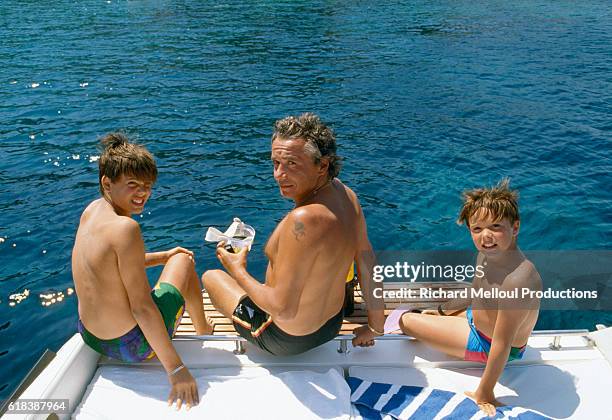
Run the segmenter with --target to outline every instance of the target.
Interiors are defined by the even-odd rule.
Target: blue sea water
[[[160,250],[179,245],[195,250],[199,272],[219,266],[212,248],[202,242],[206,226],[225,226],[237,215],[258,229],[258,242],[250,256],[249,269],[261,278],[265,269],[262,244],[292,204],[279,197],[269,160],[269,140],[273,121],[288,114],[315,111],[335,129],[344,165],[340,178],[357,192],[362,203],[375,250],[450,250],[471,248],[468,232],[454,224],[463,189],[494,183],[507,175],[521,194],[522,225],[518,244],[525,250],[609,250],[611,245],[612,11],[609,1],[428,1],[282,2],[116,1],[48,1],[4,0],[0,3],[0,210],[0,347],[0,400],[6,398],[46,347],[55,350],[76,331],[77,302],[74,294],[50,306],[42,306],[38,295],[72,287],[69,254],[82,208],[98,196],[96,140],[106,132],[122,128],[140,139],[157,157],[160,175],[154,194],[140,220],[148,250]],[[593,311],[542,312],[537,328],[593,328],[596,323],[612,324],[611,312]],[[29,289],[31,296],[11,308],[9,295]],[[160,270],[151,270],[152,282]]]

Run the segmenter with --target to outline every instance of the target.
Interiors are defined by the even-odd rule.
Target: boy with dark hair
[[[497,186],[466,191],[463,195],[464,202],[457,223],[467,225],[478,253],[477,265],[482,266],[484,275],[474,277],[472,291],[482,289],[487,292],[495,289],[505,292],[491,295],[511,296],[503,298],[475,298],[453,300],[441,305],[435,310],[429,310],[419,314],[407,312],[400,316],[399,326],[404,334],[414,337],[448,354],[469,361],[475,361],[487,364],[476,392],[466,392],[484,412],[491,416],[495,414],[495,407],[501,405],[495,398],[493,390],[508,361],[522,358],[529,337],[537,321],[539,308],[539,299],[522,298],[520,291],[524,289],[541,290],[541,279],[535,267],[518,248],[517,239],[520,223],[517,192],[509,189],[509,180],[503,179]]]
[[[197,334],[209,334],[212,330],[205,317],[201,295],[201,290],[191,251],[178,247],[162,252],[146,253],[139,226],[130,216],[141,213],[151,193],[151,188],[157,177],[157,168],[153,157],[145,147],[132,143],[123,133],[110,133],[101,140],[103,149],[99,161],[99,182],[102,197],[90,203],[81,216],[72,255],[72,270],[78,301],[79,320],[78,329],[85,343],[100,353],[119,360],[137,362],[157,356],[167,373],[171,388],[168,403],[176,401],[178,410],[183,403],[189,407],[198,403],[198,392],[196,382],[182,362],[171,341],[186,307],[192,317]],[[144,268],[164,264],[163,271],[155,288],[151,291]]]

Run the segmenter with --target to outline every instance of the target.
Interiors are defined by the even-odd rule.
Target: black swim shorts
[[[310,334],[302,336],[296,336],[288,334],[275,325],[270,315],[258,307],[249,297],[245,296],[239,303],[233,312],[232,320],[237,333],[251,343],[274,355],[293,355],[305,352],[329,341],[336,337],[340,331],[344,315],[342,310],[328,321],[316,331]]]

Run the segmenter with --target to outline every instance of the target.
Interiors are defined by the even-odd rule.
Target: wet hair
[[[312,157],[315,164],[319,164],[322,158],[326,158],[329,162],[328,177],[331,179],[338,176],[341,166],[341,159],[336,153],[336,144],[335,135],[332,130],[323,123],[318,116],[312,113],[304,113],[298,116],[288,116],[275,122],[272,138],[272,142],[277,139],[289,140],[296,139],[301,139],[306,142],[305,149]]]
[[[469,219],[484,208],[491,214],[495,221],[498,221],[507,218],[511,224],[520,220],[518,206],[518,191],[509,189],[510,180],[504,177],[496,186],[488,188],[482,188],[464,191],[462,195],[463,199],[463,205],[457,220],[458,225],[465,224],[469,229]]]
[[[105,135],[100,142],[101,155],[98,162],[99,170],[99,186],[101,194],[104,195],[104,190],[102,184],[102,177],[107,176],[110,180],[114,182],[123,175],[131,176],[140,180],[148,181],[154,183],[157,178],[157,167],[153,156],[144,146],[131,142],[127,135],[121,132],[113,132]]]

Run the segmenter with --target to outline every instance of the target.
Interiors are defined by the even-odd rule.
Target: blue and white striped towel
[[[355,410],[355,419],[381,419],[388,420],[399,419],[403,420],[412,419],[459,420],[488,418],[470,398],[450,391],[414,386],[405,386],[371,382],[350,376],[347,380],[351,390],[351,401]],[[536,412],[517,407],[505,406],[497,408],[497,415],[493,418],[498,419],[542,420],[550,419]]]

